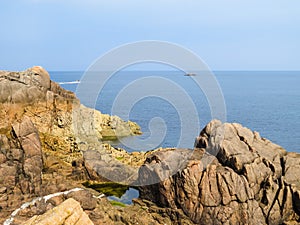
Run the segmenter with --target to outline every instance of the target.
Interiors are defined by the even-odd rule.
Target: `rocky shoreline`
[[[216,120],[211,121],[201,132],[196,139],[194,149],[158,149],[147,153],[139,152],[128,153],[124,150],[114,148],[102,141],[107,137],[137,135],[141,133],[139,126],[131,121],[126,122],[115,116],[104,115],[100,112],[83,106],[72,92],[67,91],[51,80],[47,71],[40,67],[34,67],[22,72],[14,72],[0,71],[0,223],[11,224],[155,224],[280,224],[292,225],[300,223],[300,154],[287,152],[282,148],[239,124],[222,123]],[[97,184],[110,181],[106,177],[138,187],[140,195],[138,199],[134,199],[132,205],[125,205],[109,201],[102,193],[82,185],[86,182]],[[93,124],[86,123],[85,117],[94,117]],[[91,131],[96,139],[89,139]]]

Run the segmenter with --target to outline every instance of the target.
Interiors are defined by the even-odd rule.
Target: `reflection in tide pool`
[[[138,190],[137,190],[133,188],[130,188],[119,198],[115,196],[108,196],[108,199],[114,201],[122,202],[122,203],[130,205],[131,203],[132,205],[132,199],[137,198],[139,197],[139,193]]]

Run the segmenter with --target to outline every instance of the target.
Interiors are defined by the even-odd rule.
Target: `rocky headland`
[[[115,116],[110,116],[93,109],[88,108],[80,104],[80,101],[76,98],[75,94],[62,88],[55,82],[51,81],[48,72],[40,67],[36,66],[22,72],[14,72],[0,71],[0,133],[5,134],[9,134],[12,124],[28,116],[38,130],[39,136],[43,145],[43,149],[50,153],[54,152],[57,157],[59,154],[64,161],[71,162],[73,158],[72,154],[76,155],[81,149],[93,148],[94,140],[89,140],[88,137],[91,133],[97,140],[112,139],[121,136],[125,136],[141,134],[140,127],[135,123],[130,121],[126,122]],[[66,157],[66,153],[70,153]]]
[[[34,67],[22,72],[0,71],[0,223],[9,224],[141,224],[280,224],[300,224],[300,154],[288,152],[282,148],[239,124],[222,123],[216,120],[211,121],[201,132],[196,139],[194,149],[159,149],[148,152],[135,152],[129,153],[121,149],[116,149],[105,143],[106,138],[140,134],[140,126],[130,121],[126,122],[115,116],[104,115],[100,112],[83,106],[73,93],[65,90],[56,83],[50,80],[49,74],[42,67]],[[111,181],[104,174],[116,181],[125,182],[139,189],[140,196],[130,205],[109,201],[102,192],[89,188],[95,185]],[[93,117],[93,124],[85,122],[87,117]],[[97,140],[89,138],[91,131]]]
[[[195,224],[299,224],[300,190],[300,155],[295,153],[288,153],[281,147],[260,136],[257,132],[252,131],[235,123],[231,124],[227,123],[223,124],[215,119],[205,127],[196,140],[194,152],[188,161],[186,167],[180,170],[174,175],[159,183],[144,187],[140,187],[140,198],[149,200],[162,207],[169,208],[175,210],[182,210]],[[165,164],[169,151],[162,155],[156,154],[157,158],[146,162],[144,171],[139,179],[158,176],[165,176],[166,168],[173,168]],[[191,154],[188,150],[185,154]]]

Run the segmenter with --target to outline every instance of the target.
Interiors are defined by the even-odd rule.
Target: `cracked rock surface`
[[[266,139],[261,138],[259,134],[235,123],[231,124],[227,123],[223,124],[219,121],[213,120],[204,128],[195,142],[195,148],[184,169],[180,169],[171,177],[153,185],[145,186],[140,188],[140,198],[151,200],[159,206],[182,210],[195,224],[272,224],[299,224],[300,206],[300,155],[295,153],[288,153],[282,148]],[[157,153],[156,161],[152,160],[153,156],[149,157],[143,170],[148,167],[162,167],[161,161],[166,161]],[[144,179],[144,175],[156,177],[160,177],[163,170],[156,169],[154,170],[148,169],[148,172],[140,173],[140,180]],[[186,150],[187,155],[191,155],[191,150]]]

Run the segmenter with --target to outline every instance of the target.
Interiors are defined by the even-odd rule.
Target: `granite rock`
[[[123,121],[120,117],[103,114],[99,111],[83,106],[73,92],[64,89],[57,83],[51,80],[47,71],[41,67],[35,66],[24,71],[18,72],[0,71],[0,134],[8,134],[12,125],[17,120],[21,120],[25,117],[29,117],[39,132],[43,150],[51,154],[68,163],[78,158],[80,150],[95,149],[100,148],[102,140],[109,138],[114,138],[127,136],[141,134],[140,128],[136,123],[129,121]]]
[[[295,153],[287,153],[284,149],[264,138],[261,138],[259,134],[237,124],[222,123],[214,119],[203,129],[196,141],[193,153],[187,161],[187,166],[182,169],[178,169],[177,173],[166,179],[162,179],[159,183],[140,187],[140,198],[151,201],[161,207],[182,210],[194,223],[201,224],[287,224],[299,223],[299,198],[300,188],[299,184],[300,176],[299,170],[300,156]],[[154,163],[158,169],[140,173],[139,179],[144,180],[147,173],[147,178],[164,177],[165,169],[169,165],[157,153],[145,162],[145,168]],[[186,150],[186,154],[190,155],[190,150]]]
[[[6,135],[0,135],[0,156],[1,160],[0,169],[0,210],[1,218],[4,219],[12,210],[16,208],[25,200],[34,196],[39,195],[41,191],[43,162],[41,145],[37,129],[35,127],[28,117],[24,117],[22,121],[16,122],[12,126],[10,134]]]
[[[69,198],[55,208],[51,209],[44,214],[43,215],[35,216],[30,219],[22,224],[23,225],[46,225],[50,224],[55,225],[92,225],[94,224],[83,210],[80,205],[80,203],[75,200],[71,198]]]

